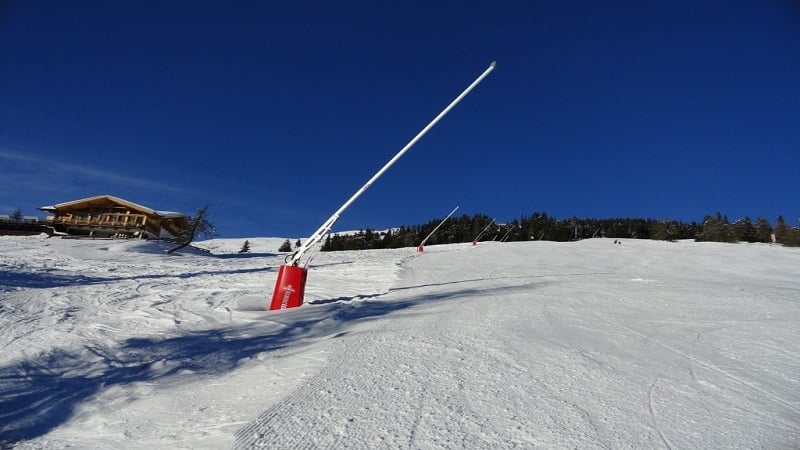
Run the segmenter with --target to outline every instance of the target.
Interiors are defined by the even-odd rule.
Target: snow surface
[[[169,256],[159,242],[0,237],[0,447],[101,449],[206,448],[800,448],[800,249],[761,245],[625,240],[621,246],[603,238],[570,243],[540,242],[429,246],[421,255],[410,249],[320,253],[309,271],[305,306],[282,312],[265,312],[283,255],[272,253],[284,239],[249,239],[254,253],[237,255],[245,239],[206,241],[212,253],[191,251]]]

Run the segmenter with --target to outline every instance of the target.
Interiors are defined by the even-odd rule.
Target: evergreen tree
[[[367,227],[364,232],[364,242],[367,247],[372,249],[375,248],[379,248],[380,240],[380,233]]]
[[[291,243],[289,239],[286,239],[283,244],[282,244],[278,250],[280,252],[290,252],[292,251],[292,247]]]
[[[726,242],[731,243],[736,242],[736,239],[734,235],[733,230],[726,214],[722,219],[722,242]],[[718,215],[719,217],[719,212]]]
[[[749,217],[746,217],[737,221],[732,225],[733,240],[739,242],[758,242],[758,236],[756,230]]]
[[[719,212],[714,216],[706,216],[701,227],[701,230],[696,239],[699,241],[724,242],[734,242],[734,237],[731,231],[727,217],[723,217]]]
[[[653,221],[649,228],[649,234],[651,239],[658,240],[663,240],[673,242],[679,238],[680,234],[679,224],[677,222],[668,220],[663,220],[661,221]]]
[[[295,243],[295,249],[299,249],[302,245],[301,241],[299,238]]]
[[[10,220],[14,222],[22,222],[23,220],[23,213],[21,208],[17,208],[10,216]]]
[[[771,230],[768,221],[761,219],[754,226],[747,217],[732,224],[720,212],[713,216],[706,216],[702,223],[634,218],[593,219],[585,218],[557,219],[538,212],[529,217],[525,215],[504,224],[497,224],[487,227],[493,220],[485,215],[453,217],[428,239],[425,245],[470,242],[483,231],[481,241],[501,240],[505,235],[505,241],[546,240],[563,242],[575,238],[584,239],[596,237],[676,240],[683,239],[694,239],[701,241],[734,242],[738,240],[752,242],[768,240]],[[321,251],[354,250],[384,248],[416,247],[442,220],[436,219],[421,225],[404,226],[385,232],[376,232],[368,228],[349,235],[334,235],[327,238]],[[791,228],[787,227],[785,243],[795,236]]]
[[[381,248],[395,248],[395,239],[393,231],[390,228],[384,235],[382,239],[381,246]]]
[[[779,216],[777,220],[774,232],[776,237],[776,241],[786,246],[800,246],[800,227],[789,227],[785,222],[782,216]]]
[[[800,227],[792,227],[789,233],[789,237],[784,245],[791,246],[795,247],[800,246]]]
[[[249,240],[245,240],[245,241],[242,247],[239,252],[240,253],[248,253],[250,250],[250,245]]]
[[[767,243],[771,242],[772,228],[768,220],[760,216],[756,221],[754,226],[757,239],[757,242]]]
[[[403,235],[401,242],[402,242],[402,247],[413,247],[417,246],[420,241],[421,241],[422,237],[420,237],[418,231],[418,227],[409,227]]]
[[[789,239],[790,230],[782,216],[778,216],[775,227],[774,232],[776,238],[776,242],[783,243]]]

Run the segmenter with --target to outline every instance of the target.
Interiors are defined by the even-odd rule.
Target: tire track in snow
[[[648,392],[648,407],[653,424],[661,439],[667,448],[671,450],[673,447],[661,428],[658,424],[658,421],[653,404],[655,386],[656,386],[660,379],[660,377],[656,377],[649,387]]]
[[[328,366],[284,400],[272,406],[236,435],[235,449],[287,447],[298,448],[340,448],[345,445],[367,447],[416,448],[420,439],[427,442],[445,436],[460,436],[459,447],[470,444],[471,430],[480,429],[477,412],[467,407],[462,392],[453,386],[464,386],[464,374],[453,366],[458,363],[461,350],[449,348],[446,336],[428,332],[434,330],[441,318],[433,317],[424,322],[423,329],[396,327],[389,319],[379,319],[354,328],[347,334],[332,339]]]
[[[272,406],[236,434],[235,449],[264,448],[340,448],[344,446],[363,448],[421,448],[482,448],[515,445],[578,445],[584,448],[597,447],[600,436],[590,414],[577,404],[563,399],[557,389],[551,392],[538,386],[529,376],[529,366],[521,364],[503,351],[502,338],[494,332],[505,321],[518,318],[485,300],[499,289],[507,297],[515,294],[525,298],[531,285],[509,286],[509,279],[528,278],[516,273],[509,274],[478,261],[462,261],[470,271],[481,274],[476,279],[460,281],[465,267],[448,267],[449,273],[409,269],[403,272],[404,282],[384,296],[346,306],[359,318],[358,308],[409,300],[419,308],[395,311],[392,316],[348,324],[347,333],[331,339],[328,366],[296,391]],[[533,429],[528,421],[537,410],[537,404],[524,399],[534,393],[555,408],[569,409],[550,416],[539,416]],[[437,307],[438,300],[457,299],[468,305],[457,310]],[[578,430],[578,437],[562,438],[565,429]]]
[[[406,433],[403,427],[393,427],[387,418],[375,420],[390,411],[405,411],[406,415],[423,408],[425,392],[416,380],[413,367],[399,360],[386,356],[393,346],[385,340],[373,346],[366,336],[358,335],[343,343],[337,343],[330,356],[328,366],[293,393],[261,414],[257,419],[237,432],[234,449],[267,448],[341,448],[348,444],[373,446],[408,447],[414,438],[414,433]],[[385,421],[381,426],[385,432],[378,436],[368,436],[366,431],[376,426],[375,422]],[[364,364],[369,367],[372,376],[367,379],[361,376]],[[388,398],[396,399],[393,405],[386,402]]]
[[[731,380],[749,388],[753,391],[758,393],[785,407],[796,414],[800,415],[800,409],[772,393],[725,370],[716,365],[702,361],[686,353],[645,335],[620,324],[615,325],[646,340],[662,347],[673,353],[678,355],[696,364],[718,373]],[[788,425],[796,428],[796,424],[786,423]]]

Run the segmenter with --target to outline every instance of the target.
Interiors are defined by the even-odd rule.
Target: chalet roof
[[[101,204],[99,203],[110,202],[115,203],[143,213],[165,218],[174,218],[185,217],[185,215],[177,212],[165,211],[158,211],[142,205],[110,195],[101,195],[92,197],[70,201],[50,206],[43,206],[36,209],[53,213],[59,210],[70,209],[70,208],[85,205],[90,207],[92,203]]]

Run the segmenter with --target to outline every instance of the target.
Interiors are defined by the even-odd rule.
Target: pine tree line
[[[593,219],[589,218],[558,219],[537,211],[530,216],[525,215],[504,224],[492,224],[492,219],[484,214],[469,216],[452,217],[427,241],[426,245],[472,242],[482,231],[486,230],[481,240],[524,241],[533,240],[564,241],[577,240],[595,237],[646,239],[673,241],[687,239],[716,242],[759,242],[766,243],[775,242],[789,246],[800,246],[800,227],[789,227],[782,216],[778,217],[774,228],[766,218],[759,217],[754,223],[748,217],[732,222],[720,213],[706,216],[702,222],[689,222],[632,218]],[[416,247],[443,219],[434,219],[422,225],[403,226],[399,228],[379,232],[371,229],[365,229],[352,234],[333,234],[328,236],[321,251],[333,251]]]

